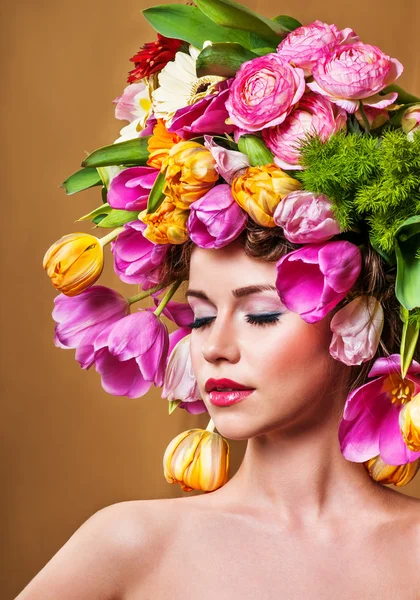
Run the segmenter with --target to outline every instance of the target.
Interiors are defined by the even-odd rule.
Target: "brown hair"
[[[384,311],[384,325],[379,346],[375,355],[372,359],[352,368],[349,392],[365,382],[366,377],[374,362],[379,357],[399,353],[402,329],[402,323],[399,313],[399,304],[395,296],[394,288],[395,284],[395,268],[386,263],[367,241],[361,246],[362,258],[362,268],[361,273],[351,292],[357,295],[374,295],[381,304]],[[265,261],[276,261],[285,254],[299,247],[286,240],[280,227],[268,228],[260,226],[249,218],[245,229],[237,239],[243,246],[245,252],[248,256]],[[188,280],[190,257],[195,244],[189,240],[183,244],[171,246],[161,267],[161,281],[168,285],[178,279]],[[335,308],[336,312],[347,302],[346,298]],[[416,348],[415,358],[419,360],[419,347]]]

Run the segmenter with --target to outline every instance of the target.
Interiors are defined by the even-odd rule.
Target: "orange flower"
[[[162,119],[158,119],[157,123],[153,130],[153,134],[149,139],[148,144],[149,158],[146,165],[161,170],[163,162],[167,157],[171,148],[180,141],[183,140],[175,133],[170,133],[167,129]]]
[[[43,260],[43,266],[51,280],[54,287],[67,296],[75,296],[94,283],[99,277],[103,269],[103,248],[100,240],[95,236],[84,233],[72,233],[64,236],[54,243],[47,251]]]
[[[399,424],[402,436],[408,448],[415,452],[420,452],[420,392],[400,410],[399,417]]]
[[[363,463],[373,480],[383,484],[393,484],[398,487],[406,485],[413,479],[420,467],[420,458],[410,463],[399,466],[386,465],[379,455]]]
[[[216,170],[216,163],[210,151],[202,145],[191,141],[181,141],[172,147],[166,160],[162,167],[166,169],[164,192],[176,206],[182,209],[188,209],[191,203],[199,199],[205,194],[214,186],[218,179],[219,175]]]
[[[144,222],[147,226],[143,233],[144,237],[156,244],[183,244],[188,238],[188,234],[186,224],[189,214],[189,210],[183,210],[177,207],[166,197],[163,202],[155,212],[147,214],[145,209],[139,215],[139,219]]]
[[[213,491],[224,485],[228,479],[230,455],[229,443],[219,434],[211,431],[199,429],[190,429],[176,436],[169,444],[164,454],[163,465],[165,479],[170,483],[179,483],[183,491],[201,490],[207,492]]]
[[[273,217],[276,208],[280,201],[288,194],[301,188],[301,183],[292,178],[274,164],[268,164],[268,165],[249,167],[244,174],[234,179],[232,183],[232,194],[237,203],[247,212],[256,223],[266,227],[272,227],[276,226]]]

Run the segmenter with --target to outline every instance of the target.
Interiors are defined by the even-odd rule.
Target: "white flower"
[[[129,85],[125,88],[122,95],[114,100],[116,104],[115,115],[117,119],[129,121],[129,125],[123,127],[120,131],[120,137],[114,143],[125,141],[139,137],[140,132],[144,129],[146,122],[152,111],[152,86],[148,81],[147,84],[140,82]]]
[[[169,62],[158,75],[159,87],[153,91],[152,95],[153,103],[153,111],[156,118],[161,118],[165,120],[167,125],[169,125],[176,111],[186,106],[191,105],[214,91],[215,85],[226,78],[215,76],[206,76],[198,78],[196,75],[196,62],[200,50],[190,45],[189,54],[182,52],[177,52],[174,61]]]

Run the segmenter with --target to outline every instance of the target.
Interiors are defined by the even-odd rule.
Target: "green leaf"
[[[149,8],[142,11],[145,18],[156,31],[162,35],[168,37],[182,40],[200,49],[202,48],[205,41],[220,42],[235,42],[240,44],[249,49],[252,49],[252,45],[255,45],[256,39],[246,32],[222,27],[216,24],[195,6],[174,4],[168,5],[160,5]],[[265,45],[263,40],[259,40],[259,46]]]
[[[67,195],[70,195],[101,184],[101,178],[96,169],[94,168],[84,168],[79,170],[68,177],[61,185],[64,189]]]
[[[419,321],[411,321],[409,311],[402,306],[401,312],[401,316],[404,322],[402,334],[400,354],[401,358],[401,374],[404,379],[406,375],[409,367],[412,361],[419,336],[420,329],[420,325]]]
[[[244,62],[257,58],[257,55],[237,43],[216,43],[203,49],[197,58],[196,69],[197,77],[201,77],[207,75],[217,75],[223,77],[233,77]]]
[[[404,308],[411,310],[416,307],[420,307],[420,259],[417,257],[420,249],[420,216],[416,215],[408,219],[396,230],[395,241],[395,249],[397,261],[397,271],[395,292],[397,298]]]
[[[172,400],[174,401],[169,401],[169,415],[172,414],[181,402],[181,400]]]
[[[277,49],[273,48],[265,47],[261,48],[257,47],[259,48],[253,48],[252,51],[255,54],[260,57],[271,53],[275,53]]]
[[[297,20],[292,17],[285,15],[280,15],[278,16],[273,18],[272,20],[282,26],[284,32],[289,33],[294,30],[302,26],[302,24]]]
[[[101,215],[107,216],[111,211],[112,209],[108,203],[105,203],[83,216],[76,220],[76,222],[88,220],[92,220],[98,216]]]
[[[395,104],[403,104],[418,103],[420,100],[420,98],[408,92],[399,86],[395,84],[391,84],[385,88],[381,91],[381,95],[385,95],[392,92],[398,92],[398,98]]]
[[[119,174],[123,170],[118,166],[109,166],[107,167],[98,167],[97,170],[100,176],[106,192],[108,190],[111,182],[114,177]]]
[[[108,228],[113,228],[121,226],[129,222],[136,220],[140,211],[129,211],[116,209],[112,209],[106,216],[106,217],[97,224],[99,227]]]
[[[247,155],[248,155],[250,162],[252,166],[262,166],[268,164],[272,164],[274,161],[274,156],[261,138],[251,134],[245,134],[240,137],[238,143],[239,151]]]
[[[281,24],[266,18],[257,14],[248,8],[231,0],[195,0],[196,6],[208,17],[219,26],[252,32],[275,46],[277,46],[286,32]]]
[[[155,212],[159,207],[162,203],[165,197],[163,192],[163,188],[165,183],[165,173],[160,172],[150,192],[148,199],[147,209],[146,213],[149,214]]]
[[[85,167],[101,167],[117,165],[146,165],[149,155],[147,147],[150,136],[146,136],[114,144],[100,148],[91,153],[81,164]]]

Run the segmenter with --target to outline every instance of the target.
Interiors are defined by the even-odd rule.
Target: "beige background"
[[[15,0],[2,5],[2,127],[1,232],[2,253],[1,370],[3,410],[2,425],[2,503],[4,552],[1,599],[12,599],[90,514],[109,504],[125,500],[177,496],[183,493],[163,480],[161,461],[167,443],[179,432],[190,427],[206,425],[206,418],[189,416],[184,410],[167,417],[167,404],[156,392],[137,400],[109,396],[102,390],[97,373],[80,370],[71,351],[61,351],[53,346],[52,302],[55,293],[42,269],[42,256],[49,245],[65,233],[81,229],[72,223],[100,203],[98,188],[69,198],[57,185],[78,168],[85,152],[114,141],[123,122],[114,120],[112,99],[122,93],[131,64],[128,60],[145,41],[153,40],[155,35],[140,14],[148,4],[143,0],[75,0],[63,3],[50,0]],[[406,65],[400,84],[420,95],[420,56],[417,48],[420,31],[420,6],[417,0],[380,0],[343,2],[329,0],[258,2],[249,0],[245,3],[269,16],[289,13],[305,23],[318,19],[354,28],[364,41],[374,44]],[[110,260],[100,283],[116,287],[128,295],[133,289],[117,281]],[[238,466],[244,446],[234,443],[232,474]],[[420,479],[405,488],[405,493],[420,497]]]

